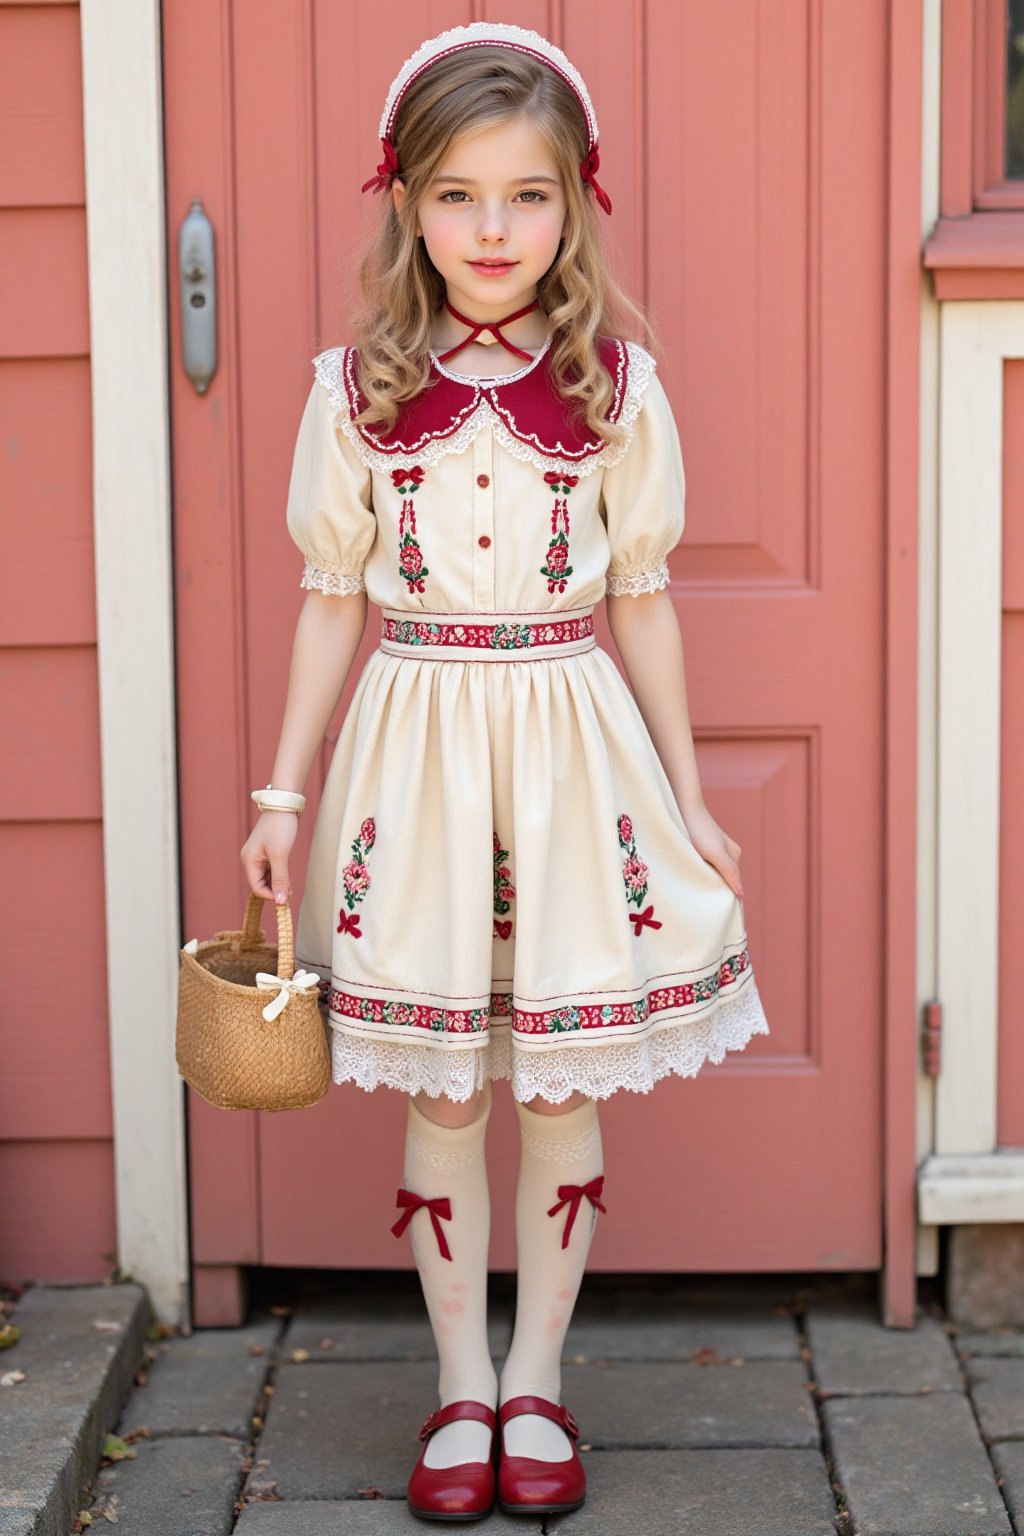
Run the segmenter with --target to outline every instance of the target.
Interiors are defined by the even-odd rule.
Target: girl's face
[[[452,306],[473,318],[498,317],[523,307],[535,298],[538,282],[555,259],[566,221],[567,203],[557,165],[544,136],[523,116],[457,140],[419,201],[416,233],[422,236],[429,257],[444,279]],[[396,207],[401,207],[406,188],[398,179],[392,184]]]

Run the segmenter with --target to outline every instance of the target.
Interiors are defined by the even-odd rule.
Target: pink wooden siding
[[[0,557],[0,702],[3,802],[0,812],[0,974],[5,978],[0,1023],[0,1272],[4,1280],[95,1281],[113,1272],[115,1242],[112,1130],[106,987],[100,768],[91,489],[89,349],[79,14],[76,4],[0,4],[0,457],[2,465],[3,545]]]

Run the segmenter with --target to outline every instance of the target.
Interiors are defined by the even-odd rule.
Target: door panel
[[[604,229],[631,290],[650,308],[665,348],[659,368],[677,415],[687,472],[687,530],[671,561],[701,776],[712,812],[742,846],[750,950],[773,1033],[694,1079],[664,1079],[650,1096],[621,1093],[602,1104],[611,1212],[595,1233],[590,1267],[609,1270],[872,1269],[881,1263],[884,369],[887,10],[882,0],[845,8],[808,0],[749,0],[723,9],[693,0],[504,5],[493,14],[554,34],[587,78],[602,127],[602,178],[616,206]],[[268,780],[285,693],[290,639],[302,596],[283,514],[290,459],[315,349],[345,340],[356,254],[380,208],[358,190],[379,159],[376,124],[391,76],[424,37],[480,13],[466,4],[337,1],[223,7],[224,33],[194,0],[166,11],[170,248],[191,195],[212,203],[223,253],[221,371],[202,403],[175,377],[185,907],[189,934],[240,921],[245,893],[237,854],[251,824],[248,789]],[[227,1117],[191,1096],[193,1255],[198,1266],[247,1262],[408,1268],[410,1253],[389,1234],[402,1164],[405,1099],[346,1085],[303,1114]],[[494,1268],[515,1267],[512,1209],[518,1134],[506,1086],[499,1086],[490,1131]],[[194,125],[196,33],[206,36],[214,99],[230,104],[227,124],[208,116],[205,144]],[[371,607],[367,635],[306,793],[315,800],[360,667],[375,645],[379,615]],[[214,496],[213,541],[222,609],[215,615],[190,587],[212,588],[198,569]],[[216,702],[203,722],[186,687],[201,656]],[[305,817],[292,876],[298,900],[312,815]],[[615,653],[602,613],[599,641]]]

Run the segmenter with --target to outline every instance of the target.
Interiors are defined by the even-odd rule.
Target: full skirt
[[[644,1093],[670,1072],[687,1077],[769,1031],[748,950],[742,903],[719,872],[695,850],[641,712],[609,653],[597,645],[577,655],[484,662],[372,653],[358,680],[327,775],[317,815],[297,929],[297,964],[319,972],[332,1038],[333,1080],[466,1100],[489,1078],[508,1078],[515,1098],[563,1102],[576,1091],[601,1100],[621,1088]]]

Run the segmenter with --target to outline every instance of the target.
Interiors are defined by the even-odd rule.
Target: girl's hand
[[[701,855],[716,868],[739,898],[743,899],[743,890],[739,867],[739,861],[742,851],[740,845],[720,828],[705,804],[701,803],[684,813],[684,821],[694,846]]]
[[[291,899],[292,892],[288,876],[288,857],[297,837],[298,815],[288,811],[263,810],[241,852],[241,857],[250,889],[266,900],[274,899],[278,904]]]

